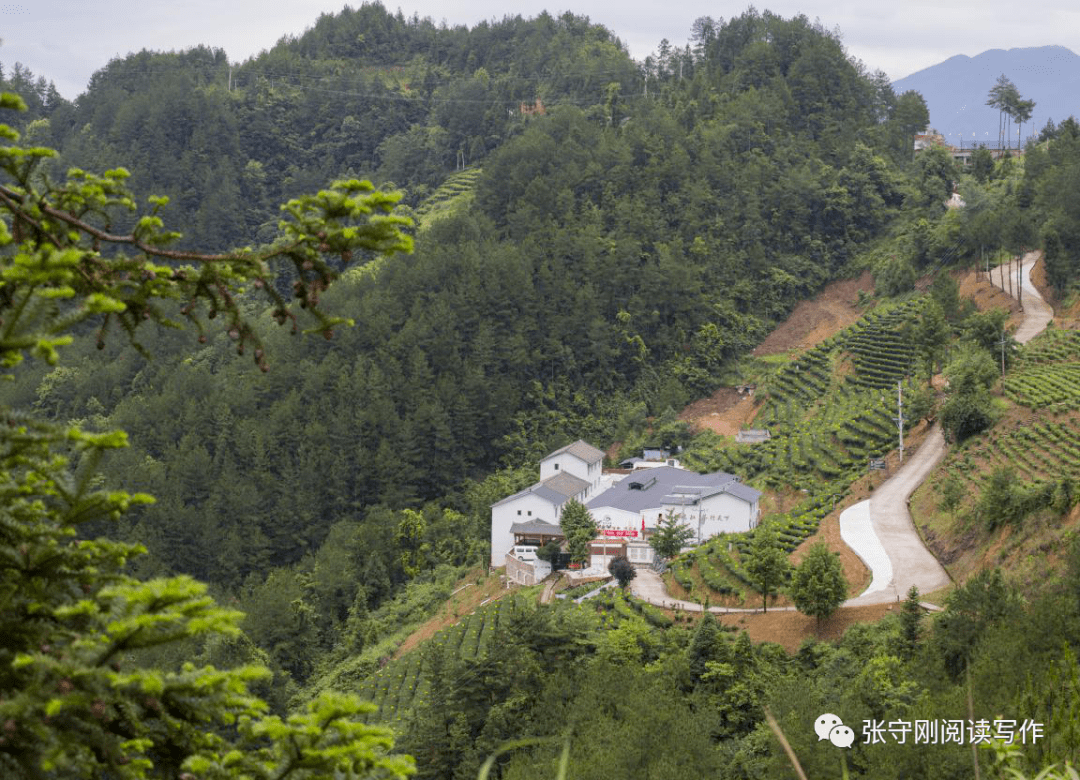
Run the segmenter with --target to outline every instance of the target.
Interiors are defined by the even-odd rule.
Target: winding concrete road
[[[1041,252],[1030,252],[1022,259],[1022,287],[1023,293],[1020,300],[1024,311],[1024,318],[1015,335],[1015,339],[1022,344],[1026,343],[1043,331],[1054,317],[1052,309],[1041,296],[1032,282],[1030,277],[1033,266],[1041,256]]]
[[[945,455],[945,443],[939,428],[935,424],[914,456],[875,492],[873,498],[850,507],[840,515],[841,538],[860,556],[874,575],[866,591],[844,604],[848,606],[860,606],[904,599],[908,590],[914,585],[922,593],[928,593],[949,585],[949,575],[924,545],[913,524],[907,504],[911,495]],[[1014,337],[1020,343],[1025,343],[1043,331],[1053,316],[1052,309],[1042,298],[1030,278],[1032,268],[1041,255],[1032,251],[1021,259],[1024,318]]]
[[[872,572],[872,582],[862,594],[845,602],[843,606],[862,606],[903,600],[912,585],[924,594],[946,587],[951,581],[948,573],[924,545],[915,528],[907,506],[910,496],[945,456],[945,443],[939,427],[935,425],[928,432],[924,440],[892,477],[875,490],[873,498],[844,509],[840,518],[841,536]],[[1014,337],[1020,343],[1025,343],[1043,331],[1053,316],[1052,309],[1042,298],[1030,279],[1031,270],[1040,255],[1032,251],[1022,259],[1022,277],[1024,318]],[[635,595],[657,606],[701,612],[701,604],[673,599],[667,594],[660,577],[650,569],[640,570],[630,587]],[[756,609],[711,607],[709,611],[717,613],[760,611]],[[795,608],[774,608],[777,612]]]
[[[845,606],[859,606],[904,600],[912,585],[924,594],[950,585],[950,577],[943,567],[924,545],[915,528],[908,507],[908,498],[944,457],[946,444],[939,428],[935,425],[928,432],[922,444],[893,476],[876,489],[872,498],[849,507],[840,516],[841,537],[862,559],[874,576],[870,586],[859,596],[845,602]]]

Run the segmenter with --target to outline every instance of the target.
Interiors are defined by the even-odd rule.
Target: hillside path
[[[872,498],[845,509],[840,518],[841,537],[863,560],[874,575],[871,584],[862,594],[845,602],[845,606],[860,606],[903,600],[912,586],[917,587],[921,593],[928,593],[949,585],[951,580],[944,568],[924,545],[915,528],[908,509],[909,497],[942,459],[945,453],[945,443],[939,427],[935,425],[928,432],[922,444],[894,475],[875,490]]]
[[[843,606],[855,607],[903,600],[912,585],[924,594],[946,587],[952,581],[944,568],[924,545],[915,528],[908,507],[909,497],[945,456],[945,442],[939,427],[935,424],[928,432],[924,440],[892,477],[875,490],[873,498],[844,509],[840,518],[841,536],[871,570],[873,577],[870,585],[862,594],[846,601]],[[1052,310],[1030,280],[1031,270],[1041,253],[1031,251],[1022,260],[1022,275],[1024,318],[1014,337],[1020,343],[1026,343],[1043,331],[1053,316]],[[660,577],[651,569],[640,569],[630,586],[634,595],[657,606],[693,612],[701,612],[701,604],[675,599],[669,596]],[[710,607],[712,613],[756,612],[760,609]],[[773,607],[774,611],[792,611],[794,607]],[[939,609],[934,605],[923,603],[926,608]]]
[[[1053,318],[1053,311],[1049,304],[1043,299],[1031,280],[1031,270],[1041,256],[1041,252],[1030,252],[1022,259],[1022,290],[1023,294],[1021,300],[1024,311],[1024,318],[1015,335],[1016,341],[1022,344],[1026,343],[1043,331]]]
[[[945,455],[945,443],[940,428],[934,425],[913,457],[875,492],[871,499],[847,508],[840,516],[841,536],[871,570],[873,578],[869,587],[859,596],[844,602],[847,607],[903,600],[911,586],[916,586],[921,593],[928,593],[946,586],[950,581],[949,575],[924,545],[912,521],[908,507],[909,497]],[[1040,257],[1040,252],[1030,252],[1021,259],[1024,317],[1015,337],[1019,343],[1026,343],[1043,331],[1054,315],[1051,309],[1030,280],[1031,269]]]

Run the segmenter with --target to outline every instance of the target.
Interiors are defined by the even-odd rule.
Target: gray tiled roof
[[[736,476],[722,472],[702,475],[694,472],[669,466],[663,466],[632,473],[586,504],[589,509],[611,507],[631,512],[638,512],[659,507],[678,488],[702,490],[712,494],[729,485],[738,484]],[[631,489],[635,483],[645,489]]]
[[[740,482],[733,482],[725,486],[724,491],[749,503],[753,503],[759,500],[763,494],[759,491]]]
[[[536,519],[530,521],[513,524],[510,530],[512,534],[529,534],[553,536],[561,536],[562,532],[560,527],[552,524],[545,521]]]
[[[568,472],[561,472],[539,483],[548,488],[557,491],[567,498],[575,496],[579,494],[588,487],[590,483]]]
[[[497,506],[517,499],[532,492],[555,506],[560,506],[570,498],[580,494],[590,483],[567,472],[562,472],[556,475],[505,498],[492,506]]]
[[[602,460],[604,456],[604,452],[587,443],[582,440],[578,440],[549,454],[545,459],[567,452],[577,457],[586,463],[591,464]]]
[[[589,509],[600,509],[610,507],[628,512],[642,512],[648,509],[655,509],[666,503],[691,503],[718,493],[726,493],[751,503],[762,497],[760,492],[739,482],[737,476],[720,471],[708,475],[667,466],[656,468],[631,474],[586,504]],[[644,489],[632,488],[635,483]]]

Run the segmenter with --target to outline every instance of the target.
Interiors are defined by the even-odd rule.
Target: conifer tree
[[[658,556],[667,559],[675,557],[694,536],[694,532],[691,527],[682,523],[673,513],[669,514],[660,520],[654,533],[648,541]]]
[[[839,559],[822,541],[811,547],[802,562],[793,572],[790,587],[791,596],[797,609],[802,613],[815,617],[819,624],[836,610],[847,596],[848,585]]]
[[[559,523],[566,541],[568,551],[575,563],[585,563],[589,557],[589,547],[591,542],[596,536],[598,529],[594,520],[586,507],[572,498],[563,506]]]
[[[920,594],[917,587],[913,585],[909,590],[900,614],[901,628],[901,634],[900,641],[902,658],[911,659],[914,655],[918,645],[921,633],[921,623],[923,615],[923,609],[919,601]]]
[[[0,408],[0,679],[0,777],[133,778],[405,777],[413,772],[411,758],[391,755],[390,730],[361,723],[366,706],[351,696],[326,693],[286,720],[272,715],[247,686],[270,673],[258,664],[223,670],[187,662],[178,668],[158,668],[146,662],[150,651],[181,642],[236,634],[241,614],[216,606],[203,585],[185,576],[136,581],[124,566],[145,550],[138,545],[80,538],[87,522],[118,518],[135,505],[151,502],[151,496],[109,490],[97,484],[96,467],[103,452],[126,445],[123,432],[96,433],[40,421],[22,410]],[[262,290],[281,324],[300,319],[274,285],[270,262],[282,257],[296,269],[294,295],[311,314],[312,327],[325,333],[341,321],[319,311],[318,296],[337,273],[328,256],[347,258],[354,252],[408,250],[403,220],[390,214],[395,200],[361,181],[339,182],[332,189],[288,203],[280,242],[267,250],[205,256],[166,248],[177,235],[164,230],[157,211],[165,199],[153,199],[151,212],[135,219],[130,233],[113,233],[115,211],[137,211],[119,168],[99,176],[73,169],[61,184],[41,176],[39,166],[53,151],[18,146],[18,132],[0,124],[0,370],[9,378],[28,358],[56,365],[65,346],[90,333],[102,344],[111,324],[117,323],[132,336],[146,320],[170,325],[170,304],[199,329],[202,317],[224,316],[240,352],[252,347],[257,365],[267,368],[260,340],[240,306],[242,284]],[[4,93],[0,108],[26,109],[20,98]]]
[[[763,601],[763,612],[767,612],[767,601],[769,596],[775,594],[788,575],[791,567],[786,554],[780,547],[774,531],[767,525],[760,525],[755,531],[749,554],[744,566],[752,581],[761,593]]]

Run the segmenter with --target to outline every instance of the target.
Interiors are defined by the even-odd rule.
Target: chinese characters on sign
[[[983,720],[939,720],[887,721],[864,720],[862,734],[864,744],[879,744],[888,742],[890,736],[896,744],[988,744],[994,739],[1010,744],[1017,742],[1024,744],[1033,743],[1043,737],[1044,725],[1027,718],[1021,722],[1003,719],[991,721]]]

